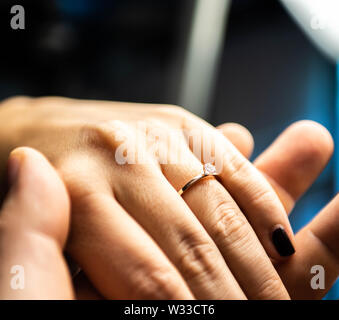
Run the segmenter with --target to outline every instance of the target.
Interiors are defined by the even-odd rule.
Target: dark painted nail
[[[274,245],[280,256],[285,257],[290,256],[295,253],[295,250],[286,232],[283,227],[279,227],[273,232],[272,236],[272,240]]]

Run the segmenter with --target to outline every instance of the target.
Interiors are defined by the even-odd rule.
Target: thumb
[[[10,186],[10,190],[0,214],[0,299],[69,299],[73,297],[71,281],[62,253],[62,249],[67,237],[69,222],[69,199],[64,185],[56,172],[45,158],[35,150],[28,148],[18,148],[11,153],[8,163],[8,174]]]

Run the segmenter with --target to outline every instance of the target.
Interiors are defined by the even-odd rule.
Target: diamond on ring
[[[181,195],[187,190],[190,188],[196,183],[202,179],[211,176],[217,176],[217,172],[215,167],[214,165],[210,163],[207,163],[203,165],[203,173],[202,173],[197,176],[193,178],[189,181],[178,191],[179,195]]]
[[[210,163],[207,163],[203,165],[204,175],[217,175],[217,173],[216,169],[214,165]]]

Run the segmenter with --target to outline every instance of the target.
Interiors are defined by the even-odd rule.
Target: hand
[[[67,250],[80,266],[98,291],[106,298],[166,298],[241,299],[245,298],[268,299],[289,298],[288,294],[264,249],[276,261],[284,260],[272,243],[272,233],[277,226],[283,226],[293,243],[293,236],[284,208],[267,180],[240,154],[236,148],[215,129],[182,109],[175,107],[84,101],[56,98],[31,99],[19,98],[6,101],[0,109],[1,114],[0,137],[3,158],[14,148],[21,145],[34,147],[44,153],[55,166],[65,182],[71,197],[72,209],[72,225]],[[126,142],[128,149],[134,149],[133,137],[140,136],[135,129],[140,120],[150,132],[154,129],[179,132],[177,143],[173,145],[164,144],[160,146],[171,155],[179,150],[183,161],[178,164],[168,164],[163,152],[149,152],[156,146],[154,141],[138,150],[138,155],[147,160],[147,164],[118,165],[116,156],[122,143],[119,138],[123,136],[132,137]],[[198,159],[205,149],[198,152],[186,142],[185,130],[196,130],[203,133],[208,145],[213,146],[214,162],[221,165],[220,182],[214,179],[202,180],[180,198],[177,191],[193,177],[201,172],[201,163]],[[135,153],[127,154],[127,160],[133,160]],[[258,272],[253,272],[253,265],[257,266]]]
[[[34,266],[30,271],[28,279],[35,274],[34,288],[39,288],[40,292],[46,293],[42,298],[68,298],[72,296],[68,277],[63,268],[50,269],[56,266],[63,266],[62,258],[60,252],[54,255],[55,247],[46,246],[46,240],[54,239],[58,246],[63,243],[68,224],[68,204],[67,197],[60,181],[48,165],[41,155],[27,149],[19,149],[12,154],[9,169],[13,173],[13,160],[20,159],[21,167],[18,179],[11,174],[12,187],[9,198],[3,208],[1,224],[2,228],[1,247],[7,249],[0,252],[2,264],[0,266],[0,277],[6,280],[1,283],[1,298],[41,298],[41,295],[34,295],[30,287],[23,291],[14,291],[8,288],[10,281],[8,277],[12,259],[21,263],[29,262],[28,266]],[[310,122],[302,122],[294,125],[284,132],[281,136],[260,158],[262,170],[267,171],[271,168],[271,176],[288,174],[288,181],[293,185],[297,184],[296,193],[289,199],[294,199],[301,195],[313,181],[325,165],[332,151],[333,145],[327,132],[319,126]],[[292,271],[289,265],[282,274],[284,280],[292,285],[289,287],[291,295],[301,298],[319,298],[329,289],[339,270],[337,264],[338,250],[334,251],[335,255],[329,255],[327,250],[320,245],[325,240],[330,247],[338,241],[336,224],[325,218],[334,217],[338,200],[330,205],[317,219],[319,223],[312,223],[315,227],[322,222],[326,236],[316,241],[317,246],[314,246],[314,239],[300,246],[300,250],[295,256],[299,259],[289,261],[292,265]],[[223,131],[242,152],[249,155],[252,143],[251,137],[239,126],[227,125],[222,127]],[[309,271],[307,267],[313,263],[318,264],[322,261],[326,271],[332,269],[330,276],[326,276],[326,291],[312,290],[309,284]],[[43,268],[52,278],[45,279],[46,272],[40,273],[42,269],[38,262],[47,254],[49,264]],[[276,189],[287,200],[289,187],[282,187],[283,183],[275,183]],[[287,156],[277,165],[276,157],[286,148],[291,152],[283,152]],[[86,296],[84,289],[88,291],[88,282],[77,280],[81,285],[81,294]],[[40,203],[41,199],[45,200],[39,205],[40,211],[31,206],[31,202]],[[44,221],[43,228],[37,229],[35,223]],[[56,280],[58,290],[50,290],[54,285],[52,280]],[[296,155],[301,161],[299,166],[295,166]],[[297,137],[300,143],[289,146]],[[291,279],[299,279],[297,286]],[[42,237],[36,237],[36,233],[46,235]],[[293,203],[282,200],[291,207]],[[92,298],[94,290],[90,287],[90,293]],[[43,252],[38,257],[34,252]],[[312,224],[306,228],[312,228]],[[276,181],[281,182],[278,177]],[[304,253],[298,256],[299,252]],[[44,252],[47,247],[48,251]]]
[[[70,208],[68,195],[64,185],[57,173],[43,156],[36,151],[28,148],[19,148],[12,153],[8,163],[9,172],[10,190],[2,208],[0,214],[0,300],[9,299],[70,299],[74,297],[71,279],[62,252],[69,229]]]
[[[290,213],[295,203],[302,194],[307,190],[322,171],[333,153],[333,141],[326,129],[316,123],[309,121],[300,121],[287,128],[273,143],[267,150],[256,159],[254,163],[270,182],[279,196],[286,209],[287,213]],[[339,274],[339,196],[337,195],[312,221],[296,234],[296,253],[288,261],[276,265],[278,272],[287,288],[292,299],[321,299],[333,285]],[[220,130],[248,157],[253,149],[253,141],[248,132],[238,125],[228,124],[220,126]],[[315,290],[311,288],[310,281],[314,275],[310,271],[313,265],[322,265],[325,270],[325,290]]]

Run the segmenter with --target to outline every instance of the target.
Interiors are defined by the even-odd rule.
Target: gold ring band
[[[214,165],[210,163],[207,163],[203,165],[203,173],[200,174],[193,178],[181,188],[178,192],[179,195],[181,195],[187,190],[190,188],[196,183],[202,179],[211,176],[217,176],[217,172],[215,167]]]

